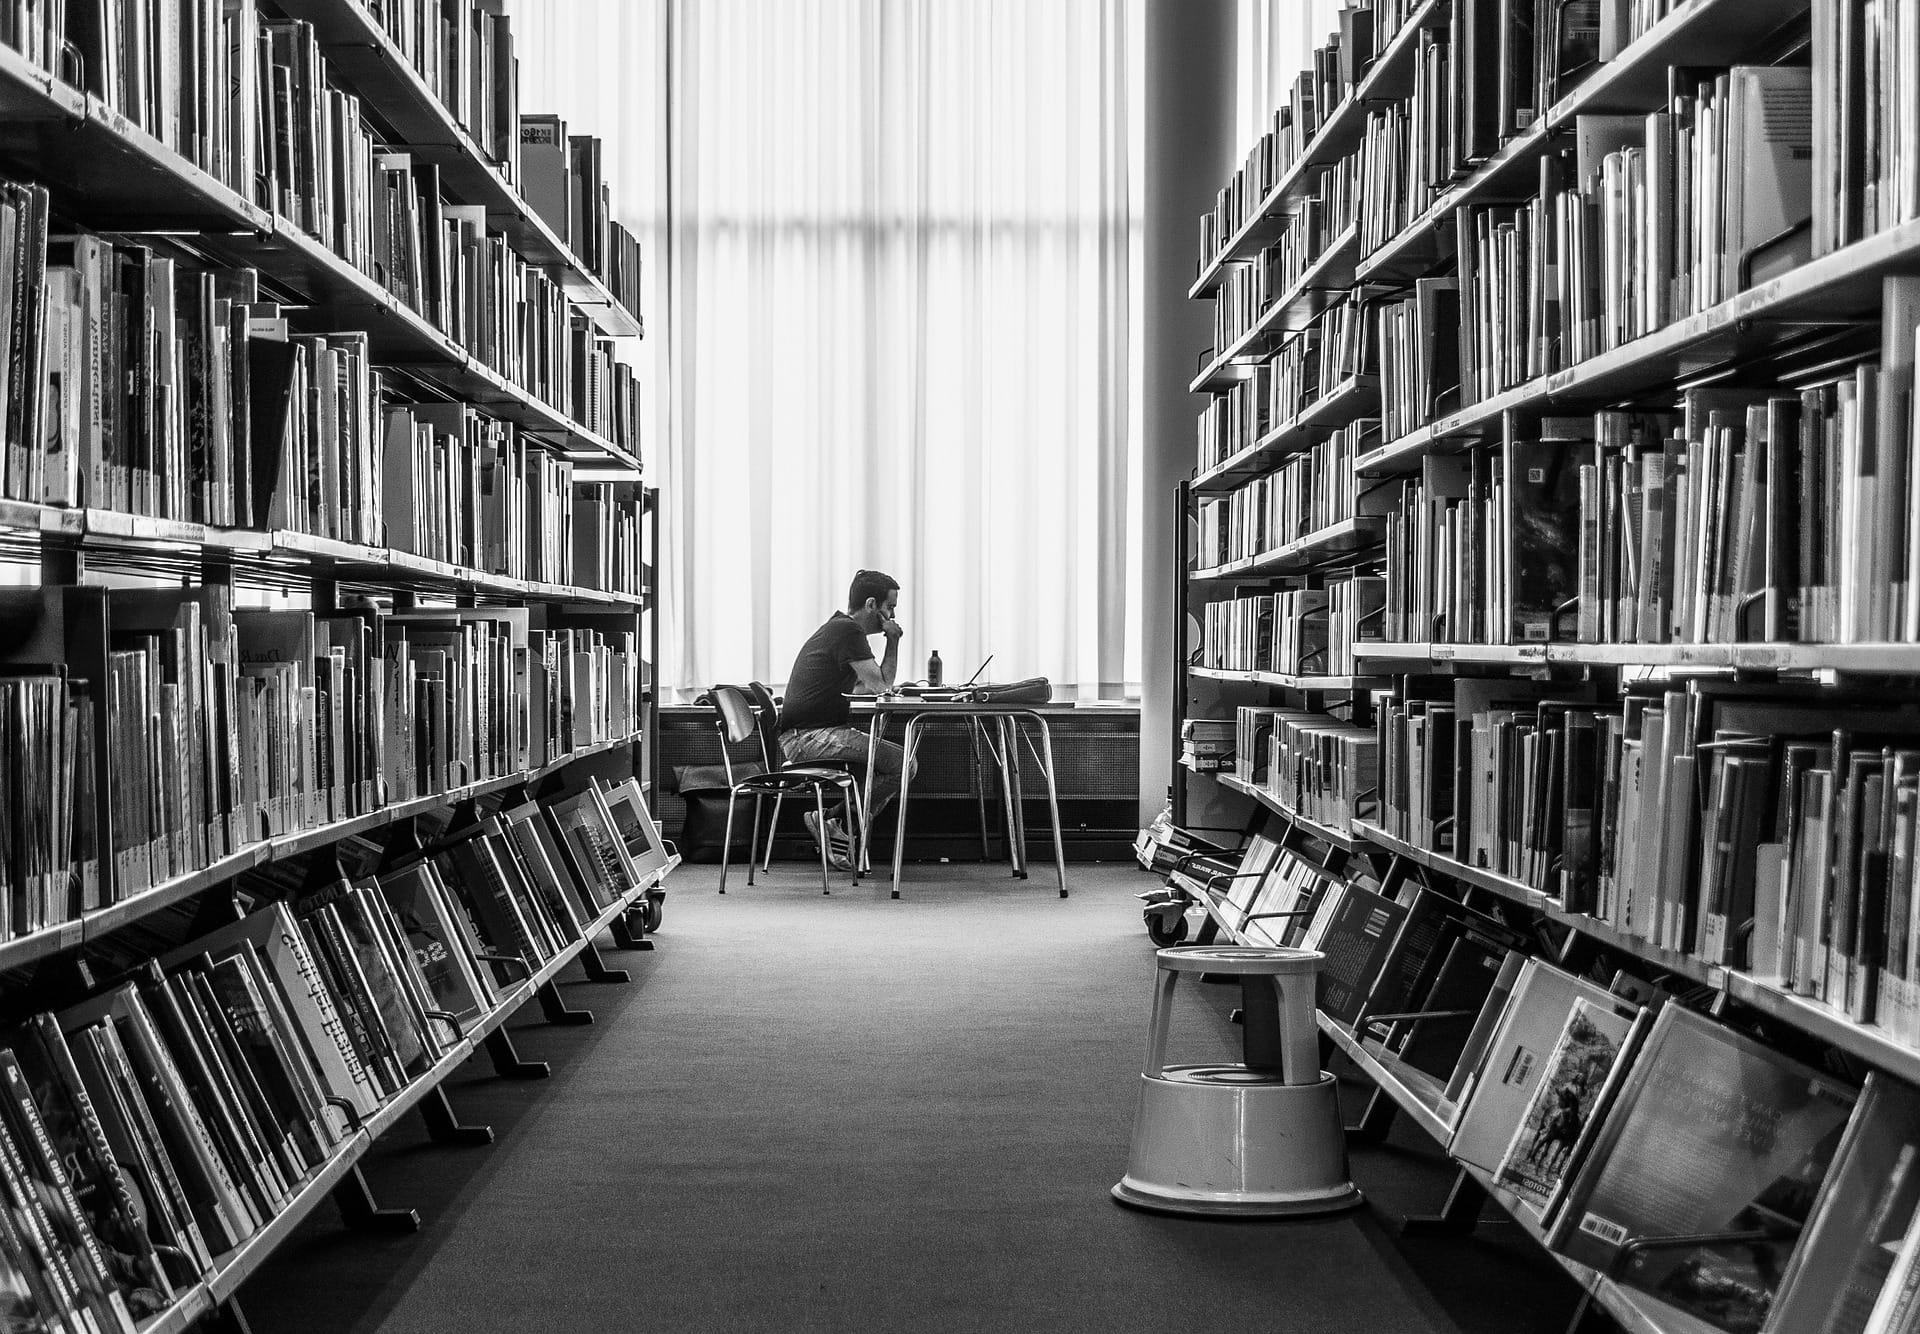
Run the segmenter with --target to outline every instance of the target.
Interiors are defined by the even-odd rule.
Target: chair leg
[[[860,782],[852,781],[847,784],[846,806],[849,813],[849,837],[853,852],[853,883],[859,885],[864,869],[867,828],[867,817]]]
[[[817,840],[820,863],[823,895],[830,894],[829,869],[827,846],[829,839],[824,802],[824,787],[817,782],[813,787],[815,797],[817,818],[819,822],[820,836]]]
[[[722,846],[722,859],[719,889],[719,894],[725,894],[731,844],[731,833],[735,810],[735,794],[730,792]]]
[[[784,793],[776,793],[773,805],[772,819],[767,828],[761,869],[764,873],[770,869],[771,854],[781,813]]]
[[[762,796],[757,791],[754,796],[753,824],[750,830],[748,853],[748,882],[750,886],[754,884],[755,866],[755,857],[762,806]],[[775,816],[777,821],[777,805]]]

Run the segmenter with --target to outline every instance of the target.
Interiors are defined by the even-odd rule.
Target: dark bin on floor
[[[674,785],[686,806],[677,842],[683,861],[718,865],[725,836],[729,788],[726,769],[719,765],[677,766],[672,770]],[[746,858],[753,805],[752,797],[743,797],[736,806],[731,859]],[[735,777],[761,772],[761,766],[735,763]]]

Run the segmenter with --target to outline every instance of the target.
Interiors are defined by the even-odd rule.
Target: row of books
[[[211,116],[252,165],[215,172],[253,200],[323,242],[346,262],[368,274],[490,368],[563,412],[574,411],[573,311],[562,288],[542,269],[525,262],[491,223],[485,204],[455,204],[444,199],[439,166],[381,146],[356,96],[336,85],[311,24],[258,22],[255,37],[212,54],[235,65],[226,78],[211,79],[214,68],[156,62],[192,87],[234,89],[228,101],[181,97]],[[152,38],[137,20],[148,17],[145,4],[132,6],[131,51],[140,51]],[[248,2],[220,21],[228,29],[255,12]],[[205,0],[187,0],[187,8],[203,9]]]
[[[1223,277],[1215,303],[1215,347],[1224,351],[1268,317],[1274,303],[1294,292],[1309,270],[1356,227],[1359,196],[1358,175],[1360,158],[1349,154],[1319,172],[1316,192],[1300,199],[1287,211],[1278,236],[1249,263],[1231,266]]]
[[[1683,393],[1679,413],[1601,412],[1590,418],[1546,418],[1530,428],[1509,413],[1501,454],[1424,459],[1419,483],[1402,494],[1387,527],[1388,638],[1464,642],[1715,643],[1763,641],[1878,642],[1920,639],[1920,540],[1916,540],[1912,360],[1920,285],[1902,277],[1885,283],[1888,334],[1881,363],[1863,363],[1847,378],[1784,394],[1762,390],[1700,389]]]
[[[115,244],[90,234],[46,238],[45,191],[9,185],[0,191],[0,251],[12,250],[16,263],[0,281],[0,298],[13,351],[0,387],[10,443],[0,464],[6,496],[37,503],[91,507],[233,527],[289,531],[399,549],[490,572],[558,583],[572,583],[568,520],[576,505],[569,464],[538,449],[512,425],[488,419],[463,404],[391,404],[363,333],[295,335],[282,305],[262,299],[254,269],[192,270],[147,246]],[[630,375],[615,381],[623,390],[622,431],[632,427],[635,390]],[[33,277],[44,255],[44,281]]]
[[[415,69],[430,92],[510,181],[524,181],[524,173],[516,170],[520,115],[518,109],[518,61],[514,48],[511,17],[484,0],[385,0],[369,7],[369,13],[386,31],[398,53]]]
[[[1920,11],[1911,0],[1812,0],[1813,192],[1812,253],[1822,255],[1886,229],[1920,217],[1920,72],[1914,65],[1914,33],[1920,30]]]
[[[1195,557],[1202,568],[1262,555],[1367,513],[1387,513],[1385,490],[1362,485],[1352,463],[1370,439],[1363,424],[1352,424],[1221,498],[1203,500],[1198,508],[1199,534]]]
[[[1296,708],[1242,707],[1236,713],[1236,777],[1271,794],[1285,809],[1345,834],[1355,820],[1372,816],[1378,777],[1378,742],[1373,730],[1341,722],[1325,714]]]
[[[1585,690],[1558,691],[1530,682],[1460,681],[1448,697],[1383,701],[1379,718],[1382,763],[1381,822],[1395,836],[1534,887],[1629,936],[1715,965],[1739,968],[1879,1028],[1898,1041],[1920,1045],[1920,964],[1916,956],[1914,821],[1920,778],[1920,715],[1892,705],[1700,684],[1599,703]]]
[[[1285,104],[1275,109],[1272,121],[1202,219],[1199,251],[1201,268],[1214,264],[1227,242],[1251,221],[1274,187],[1294,167],[1324,122],[1343,104],[1379,52],[1392,40],[1418,6],[1413,0],[1370,0],[1344,7],[1339,14],[1340,31],[1312,53],[1310,66],[1299,74],[1289,88]]]
[[[1860,1088],[1818,1071],[1626,973],[1585,977],[1528,954],[1525,941],[1503,923],[1409,880],[1390,887],[1359,863],[1333,874],[1267,835],[1255,835],[1241,851],[1192,865],[1186,876],[1205,890],[1214,914],[1242,941],[1320,951],[1319,1008],[1436,1121],[1448,1156],[1504,1193],[1502,1202],[1560,1253],[1630,1289],[1650,1326],[1761,1334],[1817,1329],[1834,1334],[1882,1334],[1915,1326],[1920,1187],[1911,1170],[1920,1141],[1920,1092],[1877,1072]]]
[[[417,797],[534,770],[582,747],[631,736],[638,726],[645,669],[633,634],[534,626],[522,607],[322,616],[298,610],[232,610],[225,590],[80,590],[17,590],[0,601],[11,624],[32,628],[19,660],[59,670],[24,676],[8,742],[18,755],[33,758],[12,794],[7,855],[17,892],[0,924],[7,936],[35,931],[205,867],[263,839],[321,827]],[[75,762],[49,768],[53,759],[71,753]]]
[[[0,1299],[16,1328],[133,1332],[214,1271],[225,1255],[263,1230],[375,1112],[422,1078],[527,975],[583,938],[586,927],[665,864],[657,833],[632,780],[502,812],[441,842],[432,854],[282,901],[257,902],[243,919],[171,949],[123,983],[62,1010],[34,1014],[0,1038],[0,1194]]]
[[[640,259],[638,243],[628,230],[611,216],[611,189],[603,174],[603,141],[592,135],[568,135],[565,119],[555,114],[526,114],[520,119],[519,150],[522,190],[527,201],[591,272],[600,277],[623,307],[638,312],[640,305]]]
[[[1251,374],[1214,395],[1199,417],[1197,468],[1202,473],[1256,446],[1270,433],[1293,422],[1315,404],[1342,390],[1371,367],[1372,318],[1360,300],[1350,297],[1336,302],[1253,367]]]
[[[1426,27],[1415,37],[1409,91],[1400,100],[1369,110],[1360,158],[1362,254],[1382,247],[1449,185],[1526,130],[1608,61],[1616,59],[1672,9],[1671,0],[1609,0],[1572,6],[1553,0],[1464,0],[1450,9],[1445,26]],[[1203,265],[1212,261],[1226,241],[1244,227],[1332,110],[1341,104],[1373,58],[1398,33],[1412,5],[1350,6],[1340,13],[1340,31],[1316,50],[1266,133],[1202,219],[1200,254]],[[1884,41],[1835,72],[1865,71],[1878,58],[1889,76],[1899,67]]]
[[[1328,580],[1323,588],[1300,588],[1243,596],[1207,604],[1202,614],[1202,645],[1199,666],[1213,670],[1275,673],[1294,676],[1353,675],[1356,668],[1355,644],[1377,639],[1385,586],[1377,576],[1351,575]]]

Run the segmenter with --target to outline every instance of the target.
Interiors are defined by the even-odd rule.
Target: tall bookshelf
[[[1912,5],[1835,0],[1609,0],[1589,8],[1507,0],[1374,0],[1349,7],[1206,218],[1191,298],[1214,304],[1215,342],[1198,356],[1190,389],[1205,398],[1194,473],[1175,499],[1181,586],[1174,700],[1203,743],[1175,749],[1174,822],[1225,809],[1336,884],[1364,882],[1399,902],[1435,893],[1524,937],[1526,952],[1592,978],[1616,974],[1880,1094],[1920,1082],[1920,1048],[1902,991],[1911,973],[1911,724],[1920,699],[1913,354],[1920,247],[1920,82]],[[1447,1147],[1457,1111],[1433,1076],[1398,1059],[1361,1004],[1359,1024],[1322,1012],[1324,1041],[1376,1085],[1361,1136],[1406,1116]],[[1548,1251],[1617,1325],[1641,1332],[1715,1327],[1554,1249]],[[1176,871],[1173,881],[1208,912],[1204,935],[1269,944],[1259,896],[1226,877]],[[1482,1167],[1461,1163],[1454,1193],[1432,1226],[1467,1229],[1491,1200],[1547,1243],[1541,1218]],[[1473,756],[1512,788],[1474,788],[1465,773],[1470,718],[1514,744]],[[1814,870],[1807,849],[1833,850],[1842,810],[1886,817]],[[1863,749],[1856,785],[1834,748]],[[1659,850],[1643,874],[1629,862],[1650,841]],[[1788,148],[1760,148],[1763,117]],[[1864,1306],[1826,1329],[1864,1328]],[[1246,709],[1296,710],[1268,724]]]
[[[614,341],[641,337],[635,250],[581,159],[574,233],[524,192],[511,27],[498,0],[370,4],[347,0],[115,0],[11,7],[0,19],[0,140],[11,412],[0,507],[0,603],[7,700],[0,992],[11,1046],[37,1014],[73,1015],[97,992],[184,996],[182,1028],[164,1028],[169,1088],[191,1090],[201,1171],[244,1197],[247,1223],[142,1287],[77,1239],[97,1222],[79,1174],[64,1202],[20,1210],[25,1193],[58,1194],[12,1100],[1,1119],[0,1188],[14,1202],[0,1240],[23,1303],[56,1328],[180,1330],[219,1310],[235,1320],[240,1286],[317,1205],[331,1198],[349,1226],[392,1231],[420,1225],[411,1210],[378,1207],[357,1165],[377,1137],[416,1110],[438,1142],[484,1144],[491,1132],[459,1121],[440,1085],[482,1051],[503,1077],[540,1078],[548,1067],[518,1054],[503,1025],[532,1000],[552,1023],[591,1022],[555,985],[576,964],[590,982],[626,982],[596,942],[649,950],[673,856],[648,820],[656,765],[658,492],[643,483],[637,398]],[[296,996],[259,1002],[280,1053],[270,1060],[237,1039],[244,1021],[193,1010],[196,941],[270,916],[314,935],[311,986],[341,999],[337,1058],[392,1059],[357,1105],[334,1095]],[[482,891],[433,891],[473,1008],[450,1015],[416,930],[379,887],[457,853],[499,876]],[[305,1108],[312,1150],[278,1148],[282,1103]],[[157,1222],[140,1246],[114,1241],[160,1265]],[[294,1074],[282,1090],[255,1060]]]

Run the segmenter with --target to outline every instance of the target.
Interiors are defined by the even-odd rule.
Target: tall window
[[[652,443],[648,466],[665,489],[664,685],[692,689],[714,680],[783,680],[801,639],[842,600],[855,568],[884,568],[903,583],[904,675],[918,676],[930,648],[963,676],[991,651],[994,676],[1044,674],[1089,696],[1138,690],[1136,339],[1133,335],[1139,170],[1133,50],[1139,0],[520,0],[528,109],[599,101],[610,118],[582,126],[613,140],[622,171],[625,136],[655,124],[664,143],[665,209],[649,257],[665,278],[647,327],[665,333],[666,363],[646,351],[668,437]],[[607,89],[656,81],[657,109],[603,105],[626,96]]]

